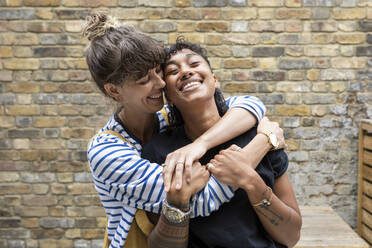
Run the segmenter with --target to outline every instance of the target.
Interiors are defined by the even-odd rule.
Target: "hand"
[[[183,184],[182,177],[183,179],[183,173],[185,173],[185,178],[187,183],[189,183],[191,179],[191,169],[193,162],[199,159],[206,153],[207,149],[207,145],[201,141],[195,140],[194,142],[179,149],[167,155],[163,172],[163,177],[165,189],[165,192],[169,192],[170,185],[173,180],[173,175],[175,178],[175,189],[180,190]]]
[[[283,130],[280,128],[278,123],[270,121],[267,117],[264,117],[260,122],[257,128],[257,133],[262,132],[267,134],[271,133],[275,134],[279,142],[279,145],[277,149],[282,149],[282,148],[286,149],[288,146],[285,141]]]
[[[235,188],[244,187],[248,178],[256,176],[255,168],[249,166],[246,161],[247,160],[246,155],[241,148],[235,145],[232,145],[227,149],[220,151],[207,165],[209,171],[220,181]]]
[[[210,175],[209,171],[207,170],[205,166],[202,166],[199,162],[195,162],[192,166],[192,173],[191,182],[187,183],[185,180],[185,175],[183,175],[183,187],[180,189],[176,189],[176,181],[174,176],[173,178],[169,192],[167,194],[167,200],[171,205],[182,208],[185,208],[185,206],[188,206],[191,196],[195,194],[205,187],[209,179]]]

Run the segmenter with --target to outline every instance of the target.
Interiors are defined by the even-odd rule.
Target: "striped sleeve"
[[[266,111],[266,107],[265,106],[260,99],[257,98],[252,96],[232,96],[225,100],[230,109],[231,108],[238,107],[246,109],[248,111],[254,115],[259,122],[263,117]]]
[[[152,163],[145,159],[141,158],[139,153],[127,143],[114,136],[109,135],[104,138],[98,136],[89,147],[88,154],[88,158],[95,185],[98,190],[106,194],[128,206],[160,214],[162,201],[165,197],[162,173],[162,167],[155,163]],[[193,207],[194,211],[194,216],[205,216],[210,214],[214,210],[218,209],[221,204],[231,199],[234,193],[230,186],[224,185],[213,178],[211,178],[208,184],[198,195],[197,201]]]
[[[217,210],[223,203],[228,201],[234,196],[234,192],[232,187],[220,182],[212,175],[209,180],[206,186],[199,192],[195,196],[194,202],[192,200],[193,205],[191,207],[192,211],[191,218],[194,218],[198,216],[206,216],[210,215],[213,211]]]
[[[163,181],[161,176],[162,168],[155,163],[151,163],[147,160],[141,158],[139,152],[127,143],[114,136],[109,135],[104,138],[98,137],[93,141],[91,146],[88,151],[88,158],[95,185],[100,191],[121,202],[125,205],[144,210],[159,213],[161,204],[161,197],[163,197],[164,191]]]

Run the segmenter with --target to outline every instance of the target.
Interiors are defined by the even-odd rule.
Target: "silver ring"
[[[207,163],[206,167],[208,171],[209,170],[211,170],[209,169],[214,167],[215,166],[211,163]]]
[[[164,163],[159,166],[164,167],[167,165]]]

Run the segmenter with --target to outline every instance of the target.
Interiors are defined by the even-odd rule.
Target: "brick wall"
[[[202,43],[207,49],[215,72],[226,94],[250,94],[260,97],[268,108],[268,116],[280,122],[285,131],[289,148],[290,165],[289,172],[300,204],[330,204],[353,227],[356,222],[357,132],[360,118],[372,118],[372,33],[372,3],[368,0],[125,0],[80,1],[73,0],[0,0],[0,236],[0,247],[100,247],[105,225],[105,217],[87,170],[86,153],[87,140],[104,124],[111,110],[108,103],[93,86],[83,57],[86,41],[80,38],[81,25],[86,15],[94,9],[106,10],[119,18],[122,22],[134,25],[167,44],[172,43],[180,33],[192,41]]]

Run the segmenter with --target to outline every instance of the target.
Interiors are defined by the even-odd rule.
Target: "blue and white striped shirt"
[[[110,248],[118,247],[123,247],[133,220],[137,209],[141,209],[159,214],[161,210],[162,201],[165,197],[161,166],[141,158],[142,147],[137,141],[130,136],[123,126],[118,123],[113,115],[106,125],[100,132],[108,130],[116,131],[132,144],[127,143],[115,136],[108,134],[102,134],[94,137],[90,142],[88,146],[88,157],[95,187],[98,192],[108,218],[108,227],[107,225],[108,236],[111,241]],[[213,177],[211,177],[206,187],[197,196],[191,217],[202,216],[207,216],[213,211],[219,208],[222,203],[230,200],[234,193],[230,186],[220,183]],[[266,109],[262,102],[257,98],[250,96],[236,96],[226,99],[227,104],[230,108],[235,107],[241,107],[251,112],[258,120],[262,119]],[[162,114],[158,111],[159,128],[160,132],[164,131],[167,124]]]

